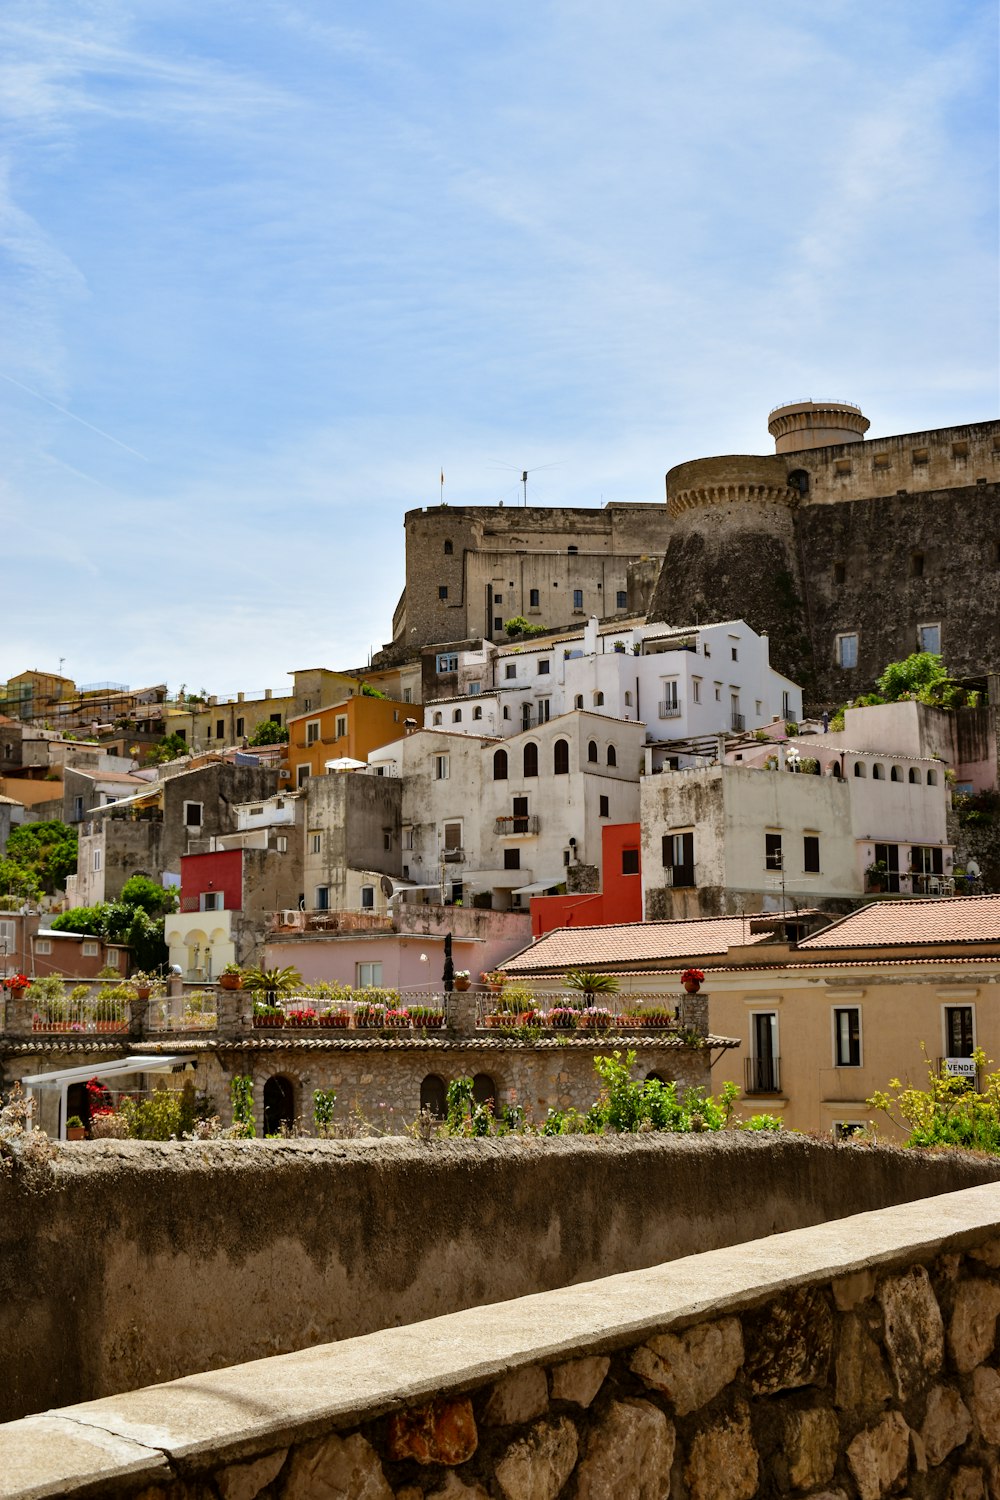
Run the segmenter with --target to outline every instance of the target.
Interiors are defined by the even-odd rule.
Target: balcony
[[[759,1056],[744,1058],[745,1074],[745,1084],[744,1091],[746,1095],[775,1095],[781,1093],[780,1076],[780,1059],[776,1056]]]
[[[506,815],[495,818],[495,834],[502,836],[518,836],[537,835],[540,830],[540,819],[538,815]]]
[[[672,888],[695,887],[697,883],[694,864],[690,865],[683,865],[663,866],[664,887]]]
[[[465,862],[465,853],[463,848],[457,847],[450,847],[442,850],[441,857],[444,863],[455,864]]]
[[[731,714],[731,730],[735,733],[744,733],[746,726],[745,715],[734,711]]]
[[[666,701],[661,701],[658,706],[659,719],[672,719],[681,717],[683,712],[683,704],[677,701],[668,700]]]

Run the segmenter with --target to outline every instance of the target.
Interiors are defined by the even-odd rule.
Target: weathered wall
[[[0,1341],[4,1350],[0,1412],[4,1418],[180,1376],[670,1260],[707,1249],[998,1178],[1000,1162],[830,1146],[795,1138],[766,1140],[732,1135],[705,1137],[435,1142],[93,1143],[60,1148],[51,1194],[26,1194],[16,1177],[0,1178]]]
[[[736,1250],[699,1254],[661,1267],[501,1304],[488,1316],[460,1312],[405,1328],[85,1404],[0,1428],[0,1462],[10,1500],[98,1493],[191,1500],[211,1493],[243,1500],[351,1496],[375,1500],[534,1500],[680,1496],[687,1500],[742,1500],[799,1493],[877,1500],[893,1492],[927,1500],[985,1500],[1000,1483],[1000,1376],[994,1363],[1000,1293],[1000,1192],[993,1186],[761,1240]]]

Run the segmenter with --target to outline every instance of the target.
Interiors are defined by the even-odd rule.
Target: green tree
[[[374,698],[385,699],[387,695],[366,682],[362,681],[359,690],[360,695]]]
[[[930,704],[941,703],[949,679],[940,654],[918,651],[903,660],[889,663],[875,683],[878,691],[886,702],[894,702],[909,698]]]
[[[94,906],[74,908],[53,918],[50,924],[56,929],[96,936],[107,942],[125,943],[130,947],[132,965],[150,973],[161,968],[168,962],[168,951],[164,938],[164,920],[162,915],[151,914],[140,904],[131,904],[125,900],[124,891],[117,901],[101,903]]]
[[[164,887],[148,877],[141,875],[133,875],[123,886],[119,900],[126,905],[142,908],[149,916],[159,916],[176,911],[178,906],[177,890]]]
[[[288,739],[288,729],[275,722],[268,719],[258,724],[250,736],[248,742],[251,747],[256,747],[286,743]]]
[[[12,830],[8,838],[5,862],[49,895],[64,887],[68,876],[76,871],[77,863],[77,831],[59,820],[24,824]]]
[[[540,625],[533,625],[524,616],[514,616],[505,622],[504,628],[509,638],[530,638],[547,633],[548,627]]]
[[[156,746],[150,748],[145,758],[147,764],[162,764],[188,753],[189,747],[183,735],[175,731],[168,735]]]

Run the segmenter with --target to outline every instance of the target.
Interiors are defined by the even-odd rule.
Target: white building
[[[532,893],[556,887],[588,867],[591,880],[600,880],[602,826],[608,823],[635,822],[638,816],[642,725],[591,712],[571,712],[505,739],[449,729],[425,728],[370,754],[369,763],[372,774],[402,778],[402,874],[416,898],[476,901],[500,909],[525,904]]]
[[[702,741],[718,735],[751,731],[776,719],[798,721],[802,712],[801,689],[770,667],[767,640],[739,620],[681,630],[642,622],[604,626],[592,617],[582,631],[497,648],[485,641],[480,648],[437,652],[435,661],[439,674],[459,681],[461,694],[428,702],[425,715],[428,725],[462,733],[510,736],[578,709],[644,724],[648,741]]]

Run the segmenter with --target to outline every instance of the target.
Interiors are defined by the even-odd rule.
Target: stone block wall
[[[1000,1379],[996,1335],[1000,1306],[1000,1187],[992,1185],[700,1255],[664,1266],[469,1312],[30,1418],[0,1429],[0,1467],[4,1496],[114,1494],[185,1500],[210,1496],[259,1500],[353,1497],[370,1500],[760,1500],[777,1496],[869,1500],[900,1494],[918,1500],[995,1500],[1000,1490]]]

